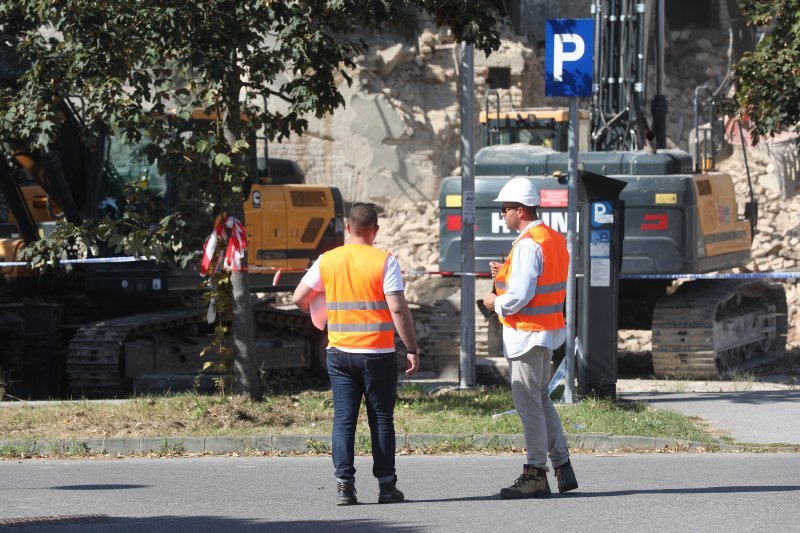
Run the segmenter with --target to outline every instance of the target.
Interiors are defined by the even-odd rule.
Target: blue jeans
[[[395,432],[393,415],[398,377],[398,367],[395,353],[375,354],[361,354],[346,352],[330,347],[327,351],[327,365],[333,394],[334,410],[332,441],[332,453],[336,478],[343,481],[353,481],[355,476],[354,455],[356,425],[362,397],[366,398],[366,406],[371,438],[373,461],[373,475],[381,482],[392,481],[395,475]]]

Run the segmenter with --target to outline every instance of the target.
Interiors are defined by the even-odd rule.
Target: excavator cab
[[[523,108],[505,111],[489,112],[483,111],[480,116],[480,122],[483,130],[484,146],[519,144],[534,146],[539,146],[559,152],[566,152],[568,148],[569,120],[569,111],[565,108]],[[589,112],[585,110],[579,110],[579,116],[580,124],[579,131],[588,131]],[[585,150],[588,145],[588,137],[584,135],[581,139],[580,147]]]
[[[484,98],[484,109],[481,113],[479,119],[482,130],[483,146],[518,144],[541,147],[559,152],[566,152],[568,148],[570,117],[568,108],[554,107],[531,107],[502,109],[497,90],[489,90]],[[589,143],[589,111],[579,109],[579,150],[587,150]]]
[[[106,142],[105,169],[96,198],[97,202],[94,208],[97,215],[107,214],[112,217],[121,214],[125,186],[137,186],[149,192],[155,198],[165,200],[167,196],[167,177],[158,171],[157,163],[148,161],[145,151],[150,141],[146,139],[133,143],[127,143],[116,137],[110,137]]]

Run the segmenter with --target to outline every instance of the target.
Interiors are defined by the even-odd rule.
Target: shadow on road
[[[741,493],[759,493],[800,491],[800,485],[789,486],[785,486],[765,485],[767,486],[724,486],[708,487],[686,488],[670,488],[614,491],[600,492],[580,492],[561,495],[562,497],[577,498],[610,497],[625,496],[647,494],[718,494]]]
[[[140,533],[149,532],[189,532],[193,533],[218,532],[232,533],[279,532],[323,531],[327,533],[351,533],[355,531],[370,533],[386,532],[391,533],[420,533],[431,529],[424,524],[414,525],[393,523],[374,520],[349,520],[345,519],[323,520],[276,521],[226,518],[211,516],[197,516],[193,517],[177,516],[145,517],[111,517],[104,515],[86,515],[86,520],[82,520],[80,515],[59,517],[38,517],[27,519],[12,519],[1,525],[12,525],[15,531],[27,531],[36,532],[43,531],[42,526],[58,525],[58,533],[97,533],[127,531]]]
[[[800,491],[800,486],[770,486],[726,486],[691,488],[674,488],[595,492],[576,492],[565,494],[553,494],[553,498],[584,498],[637,495],[642,494],[694,494],[751,493]],[[498,493],[493,495],[460,497],[454,498],[426,499],[407,500],[408,503],[431,503],[477,501],[497,501],[501,499]]]
[[[416,503],[428,503],[451,502],[481,501],[491,501],[500,499],[499,494],[493,494],[495,495],[474,496],[451,498],[429,499],[407,499],[406,502],[411,504]]]
[[[134,489],[145,488],[149,488],[151,485],[127,484],[88,484],[84,485],[67,485],[50,487],[55,490],[71,490],[82,491],[80,490],[90,491],[101,490],[99,491],[112,490]]]

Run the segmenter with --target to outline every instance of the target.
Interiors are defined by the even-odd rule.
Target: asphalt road
[[[715,428],[727,434],[739,443],[778,444],[800,445],[800,426],[797,422],[800,418],[800,390],[768,390],[762,391],[704,392],[679,393],[671,392],[627,392],[620,395],[625,399],[645,401],[656,408],[673,410],[688,416],[695,416],[712,423]]]
[[[497,497],[498,489],[511,483],[521,471],[522,456],[403,456],[398,459],[399,486],[410,501],[394,505],[377,505],[377,484],[370,474],[371,459],[357,458],[359,506],[336,507],[331,460],[327,457],[231,457],[54,461],[44,460],[0,461],[0,530],[42,532],[210,532],[303,531],[350,532],[577,531],[800,531],[796,512],[800,494],[800,457],[795,454],[653,454],[572,456],[581,488],[574,493],[545,500],[502,501]],[[52,521],[58,516],[72,524],[57,525]],[[18,525],[8,527],[16,517]]]

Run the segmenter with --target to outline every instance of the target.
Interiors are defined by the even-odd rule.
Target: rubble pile
[[[785,199],[774,185],[774,165],[762,149],[747,149],[747,157],[754,193],[758,201],[758,222],[752,249],[752,260],[741,272],[800,272],[800,196]],[[783,283],[786,291],[789,314],[789,328],[788,341],[790,345],[796,347],[800,346],[800,332],[797,327],[800,322],[800,287],[797,280],[778,281],[774,283]],[[720,164],[719,169],[734,176],[738,198],[744,199],[749,198],[749,189],[741,146],[736,146],[731,157]]]

